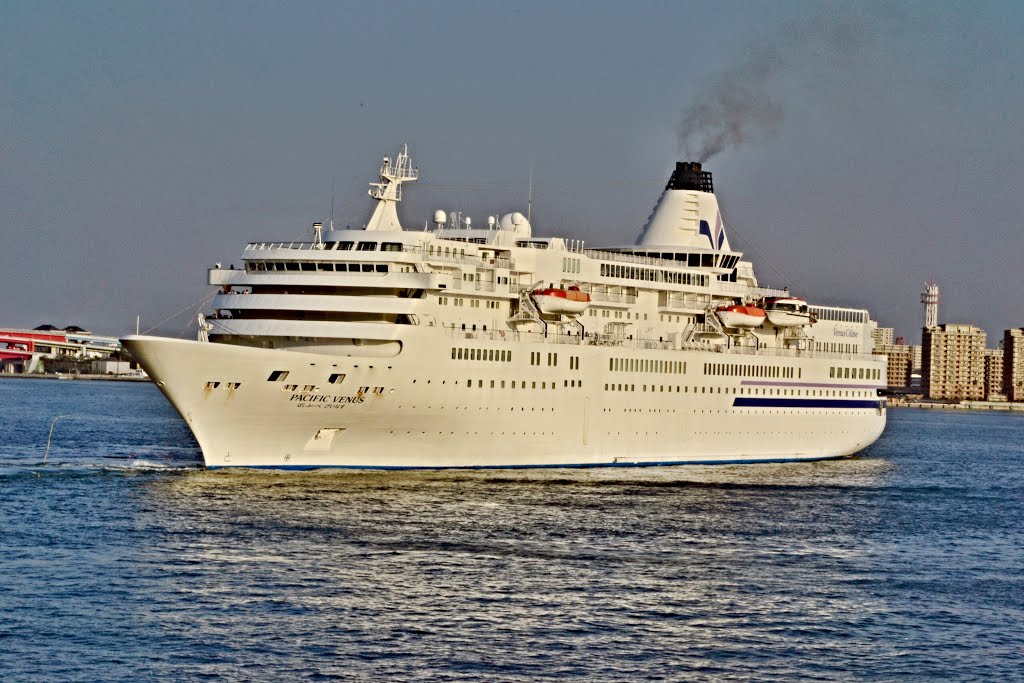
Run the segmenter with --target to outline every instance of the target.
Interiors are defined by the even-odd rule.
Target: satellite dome
[[[498,221],[499,229],[510,231],[527,236],[532,235],[532,229],[530,223],[522,213],[517,212],[505,214]]]
[[[438,225],[442,225],[447,223],[447,215],[445,211],[441,210],[436,210],[434,213],[434,223]]]

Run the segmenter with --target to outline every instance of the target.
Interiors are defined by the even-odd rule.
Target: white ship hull
[[[797,368],[806,381],[745,379],[701,373],[705,363],[741,362],[749,358],[705,351],[651,350],[634,352],[639,361],[685,364],[685,372],[608,372],[609,359],[623,350],[559,344],[556,353],[580,357],[579,370],[569,370],[565,359],[556,367],[529,365],[529,345],[476,339],[453,340],[435,327],[403,341],[404,352],[393,358],[342,357],[149,337],[128,337],[124,342],[195,433],[208,467],[343,468],[475,468],[621,466],[767,462],[837,458],[856,453],[877,438],[885,426],[885,405],[875,395],[877,382],[828,382],[828,360],[778,358],[778,367]],[[512,352],[509,364],[450,360],[447,350],[457,343]],[[276,370],[289,372],[285,381],[267,381]],[[340,385],[327,382],[334,374],[346,374]]]

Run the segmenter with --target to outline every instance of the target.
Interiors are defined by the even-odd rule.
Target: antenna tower
[[[533,169],[534,165],[532,160],[531,162],[529,178],[528,198],[528,202],[527,221],[530,222],[532,215],[532,201],[533,179]]]
[[[925,312],[924,319],[924,327],[927,328],[938,326],[938,306],[940,299],[939,287],[932,278],[925,285],[925,290],[921,295],[921,301],[924,305]]]

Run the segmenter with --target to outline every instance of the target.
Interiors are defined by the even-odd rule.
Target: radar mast
[[[398,231],[403,230],[397,215],[397,204],[402,198],[402,183],[418,180],[418,169],[412,167],[407,148],[404,144],[393,162],[390,157],[385,156],[380,169],[380,181],[371,183],[369,193],[378,202],[365,229],[369,231]]]

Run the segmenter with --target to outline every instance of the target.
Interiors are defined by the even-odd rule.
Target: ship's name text
[[[297,393],[290,396],[290,402],[297,404],[297,407],[311,407],[315,406],[322,407],[341,408],[349,404],[359,404],[365,402],[365,396],[361,395],[348,396],[336,395],[302,394]]]

